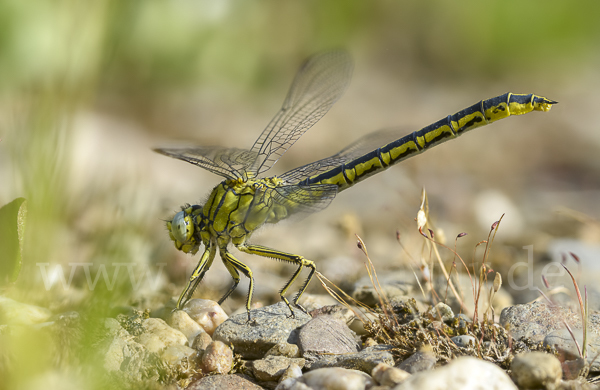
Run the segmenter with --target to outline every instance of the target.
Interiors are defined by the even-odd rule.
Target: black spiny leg
[[[246,302],[246,306],[248,317],[248,323],[250,320],[250,309],[254,288],[254,278],[251,269],[246,265],[237,259],[225,248],[221,248],[220,252],[222,260],[234,280],[234,284],[227,293],[223,296],[219,302],[220,305],[236,288],[240,281],[239,272],[243,273],[250,280],[248,294]]]
[[[197,265],[189,279],[187,285],[178,298],[176,309],[181,310],[186,303],[190,300],[195,290],[207,271],[211,266],[215,256],[216,252],[214,245],[213,246],[210,242],[206,247]]]
[[[306,267],[311,269],[309,276],[303,284],[293,301],[293,304],[306,313],[306,311],[298,302],[300,298],[306,289],[316,271],[316,266],[314,262],[306,259],[301,256],[279,251],[259,245],[247,245],[243,244],[236,247],[241,251],[247,253],[281,260],[298,265],[298,268],[281,290],[280,293],[281,298],[286,304],[290,310],[292,318],[295,315],[291,305],[285,295],[291,285],[298,277],[303,267]]]

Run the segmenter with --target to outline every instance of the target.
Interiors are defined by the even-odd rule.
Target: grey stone
[[[322,354],[341,354],[358,352],[360,348],[356,340],[356,335],[344,322],[329,315],[322,315],[312,319],[301,328],[299,335],[299,346],[302,356],[306,359],[311,362],[318,360]]]
[[[388,300],[397,297],[410,295],[413,289],[413,285],[415,282],[415,278],[413,274],[405,271],[398,271],[379,276],[379,284],[381,287],[381,291]],[[355,285],[352,295],[354,299],[369,306],[374,306],[380,303],[380,297],[377,291],[373,285],[369,277],[362,277]]]
[[[451,338],[451,339],[458,347],[465,348],[469,347],[469,345],[474,346],[476,345],[476,341],[475,337],[468,335],[459,335],[461,336],[456,336]]]
[[[503,310],[500,317],[499,323],[508,330],[510,335],[516,340],[525,337],[534,342],[541,342],[547,334],[553,331],[564,328],[565,321],[573,328],[581,328],[581,322],[578,314],[567,308],[563,308],[558,306],[551,306],[539,301],[534,301],[536,302],[508,307]]]
[[[558,384],[562,376],[562,370],[560,361],[553,355],[541,352],[528,352],[516,356],[511,364],[512,377],[515,383],[522,389],[553,388]]]
[[[273,305],[252,310],[250,323],[245,312],[231,317],[217,328],[212,339],[221,341],[228,345],[233,345],[235,353],[241,355],[243,359],[260,359],[275,345],[282,342],[297,343],[298,337],[298,329],[312,318],[298,309],[294,309],[295,317],[290,317],[290,311],[285,303],[281,302]]]
[[[299,358],[300,354],[299,347],[295,344],[291,344],[284,342],[277,344],[270,349],[265,355],[265,357],[270,356],[282,356],[290,358]]]
[[[271,355],[263,359],[256,360],[252,362],[253,373],[256,379],[260,381],[278,381],[280,378],[291,365],[295,365],[301,368],[305,365],[305,360],[301,358],[289,358],[281,356],[275,356]]]
[[[455,316],[451,308],[443,302],[440,302],[425,313],[432,316],[434,320],[440,320],[444,322],[451,320]]]
[[[307,362],[307,368],[312,369],[310,370],[328,367],[341,367],[349,369],[358,370],[370,374],[374,368],[376,366],[380,363],[385,363],[392,366],[394,363],[393,357],[391,353],[391,346],[387,345],[377,345],[375,346],[366,348],[360,352],[337,355],[325,355],[315,362]]]
[[[213,375],[204,377],[190,384],[185,390],[263,390],[263,388],[251,380],[249,377],[242,374],[234,374],[232,375]]]
[[[192,343],[191,347],[199,351],[204,350],[208,347],[209,344],[213,341],[209,335],[205,332],[200,332],[200,333],[196,335],[192,342]]]
[[[435,356],[431,351],[425,349],[416,352],[396,366],[401,369],[409,373],[413,374],[418,372],[430,370],[435,364],[437,360]]]
[[[561,329],[549,333],[544,339],[544,345],[548,346],[552,346],[556,348],[562,361],[578,359],[580,357],[579,352],[571,334],[567,329]],[[599,337],[588,331],[587,346],[587,363],[590,364],[590,372],[596,372],[600,371],[600,361],[596,357],[600,351],[600,342]],[[572,329],[574,335],[581,350],[583,350],[583,335],[581,329]]]

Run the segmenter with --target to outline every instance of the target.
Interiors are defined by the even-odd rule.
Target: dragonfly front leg
[[[223,262],[235,282],[228,291],[218,302],[220,304],[236,289],[240,281],[239,272],[243,273],[247,277],[249,278],[249,288],[246,302],[246,306],[248,317],[248,321],[250,321],[250,307],[254,289],[254,280],[252,271],[249,267],[237,259],[225,247],[220,249],[220,254]]]
[[[191,298],[195,290],[207,271],[211,266],[216,253],[215,245],[210,242],[208,242],[204,251],[185,288],[180,295],[176,307],[180,311]]]
[[[240,251],[251,254],[272,258],[289,262],[299,266],[292,276],[280,291],[280,297],[287,305],[293,317],[295,315],[291,305],[285,295],[291,285],[298,277],[303,267],[310,268],[310,273],[293,300],[293,304],[306,313],[308,312],[298,303],[300,298],[306,289],[316,271],[316,266],[314,262],[306,259],[301,256],[283,252],[259,245],[249,245],[243,244],[236,246]]]

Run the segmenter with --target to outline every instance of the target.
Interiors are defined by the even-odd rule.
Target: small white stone
[[[218,303],[214,301],[202,299],[192,299],[185,304],[183,310],[207,332],[211,336],[219,325],[229,318]]]
[[[340,389],[351,390],[363,390],[371,387],[375,384],[371,377],[362,371],[347,369],[336,367],[318,369],[308,372],[298,379],[302,383],[313,389],[334,390]]]
[[[403,370],[389,365],[385,363],[380,363],[372,369],[372,377],[382,386],[387,386],[392,387],[402,382],[411,376],[411,374]]]
[[[163,320],[158,318],[147,318],[142,323],[145,332],[136,337],[137,342],[145,346],[148,351],[158,353],[163,350],[168,346],[177,344],[182,345],[186,345],[188,341],[187,337],[180,331],[172,328]]]
[[[173,328],[178,330],[182,332],[188,339],[188,345],[191,346],[194,340],[199,333],[205,333],[204,329],[195,321],[183,310],[175,310],[171,315],[169,319],[169,323]]]
[[[294,363],[292,363],[285,371],[281,377],[279,382],[282,382],[288,379],[293,378],[298,378],[302,376],[302,370],[300,366]]]
[[[171,364],[175,364],[181,361],[186,358],[189,358],[195,355],[197,351],[185,345],[180,345],[176,344],[168,347],[162,352],[161,357],[164,362]]]
[[[419,390],[423,389],[434,390],[473,390],[477,389],[498,390],[517,390],[516,386],[505,371],[492,363],[472,357],[459,357],[447,365],[436,369],[416,373],[394,388],[394,390]]]

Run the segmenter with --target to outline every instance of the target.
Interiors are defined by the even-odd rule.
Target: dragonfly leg
[[[304,267],[310,268],[310,273],[293,300],[293,304],[304,312],[306,313],[306,311],[298,302],[310,282],[316,271],[316,264],[312,261],[308,260],[301,256],[283,252],[259,245],[248,245],[244,244],[236,246],[240,251],[251,254],[272,258],[289,262],[299,266],[292,276],[280,291],[280,297],[287,305],[293,317],[295,315],[292,307],[285,295],[290,287],[295,281]]]
[[[248,315],[248,321],[250,321],[250,307],[254,289],[254,280],[252,271],[249,267],[237,259],[225,248],[221,248],[220,252],[222,261],[234,280],[234,283],[227,293],[218,302],[220,305],[236,288],[240,281],[239,272],[243,273],[247,277],[250,279],[249,288],[246,303],[246,307]]]
[[[209,243],[203,253],[196,267],[192,273],[185,288],[180,295],[178,299],[176,309],[179,310],[190,300],[195,290],[207,271],[211,266],[215,256],[216,251],[214,245]]]

